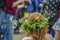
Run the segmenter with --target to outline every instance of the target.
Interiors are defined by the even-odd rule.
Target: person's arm
[[[12,6],[13,7],[14,7],[20,4],[21,3],[22,3],[26,0],[19,0],[15,2],[14,2]]]
[[[12,7],[13,7],[17,6],[20,2],[21,1],[17,1],[13,3]]]
[[[17,8],[25,8],[25,5],[23,4],[19,5],[18,4]]]

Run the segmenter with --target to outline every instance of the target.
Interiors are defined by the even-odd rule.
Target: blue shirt
[[[42,7],[38,5],[43,4],[43,0],[31,0],[32,3],[29,5],[28,6],[27,10],[30,12],[41,12],[41,9]]]

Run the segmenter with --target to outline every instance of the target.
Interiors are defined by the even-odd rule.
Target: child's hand
[[[52,35],[48,34],[45,35],[46,40],[49,40],[47,39],[52,40],[53,36],[52,38]]]

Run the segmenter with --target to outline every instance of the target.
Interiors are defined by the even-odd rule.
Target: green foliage
[[[40,29],[42,31],[44,27],[49,27],[48,19],[44,17],[43,18],[41,21],[33,20],[35,21],[27,20],[27,19],[22,22],[21,28],[27,32],[36,31],[38,29]]]

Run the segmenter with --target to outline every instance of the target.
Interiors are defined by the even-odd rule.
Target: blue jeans
[[[3,34],[3,38],[4,36],[3,40],[13,40],[14,28],[13,27],[14,15],[11,15],[5,12],[1,9],[0,10],[0,32],[4,33]]]

